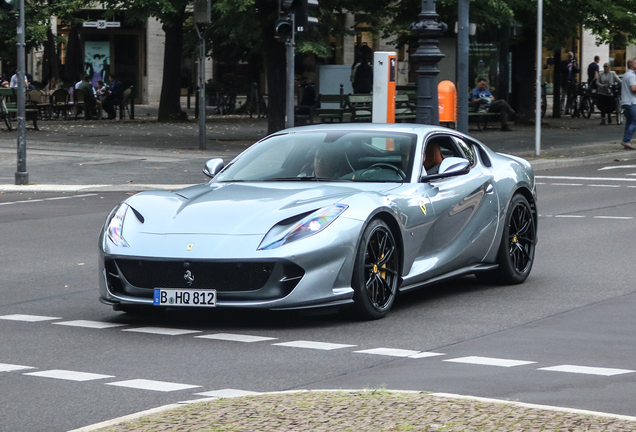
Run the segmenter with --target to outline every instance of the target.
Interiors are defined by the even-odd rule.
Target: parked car
[[[339,306],[366,319],[380,319],[389,312],[398,293],[471,273],[487,283],[518,284],[525,281],[533,266],[537,236],[537,199],[534,175],[527,160],[494,152],[471,137],[446,128],[411,124],[337,124],[308,126],[283,130],[260,140],[225,166],[221,158],[207,161],[204,172],[212,179],[207,183],[173,191],[147,191],[128,198],[111,211],[100,234],[99,283],[101,301],[122,311],[169,307],[223,307],[264,308],[276,310]]]

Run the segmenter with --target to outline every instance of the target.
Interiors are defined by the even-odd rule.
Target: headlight
[[[274,227],[267,233],[259,246],[258,250],[267,250],[276,248],[281,246],[317,233],[323,230],[349,207],[345,205],[334,205],[317,210],[297,222],[287,226],[279,224]]]
[[[108,238],[117,246],[124,247],[129,247],[129,245],[126,241],[123,236],[123,226],[125,217],[128,209],[128,205],[122,203],[115,211],[111,213],[110,219],[107,223],[107,228],[106,230]]]

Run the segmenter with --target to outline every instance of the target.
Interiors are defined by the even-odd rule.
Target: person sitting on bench
[[[511,130],[508,124],[508,116],[516,113],[505,100],[495,100],[494,97],[487,87],[487,82],[485,78],[482,77],[477,79],[477,87],[474,88],[472,92],[470,105],[476,107],[479,113],[482,106],[485,106],[484,112],[500,112],[501,131],[511,131]]]

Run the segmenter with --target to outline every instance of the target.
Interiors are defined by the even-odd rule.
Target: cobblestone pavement
[[[347,392],[341,391],[279,393],[238,397],[189,404],[134,420],[93,430],[104,432],[228,431],[399,431],[489,431],[525,432],[552,431],[556,432],[589,431],[636,431],[636,418],[545,408],[520,403],[411,392],[394,392],[377,390]]]

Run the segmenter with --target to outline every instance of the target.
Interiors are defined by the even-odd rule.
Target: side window
[[[470,146],[463,140],[459,138],[455,137],[455,140],[459,146],[465,158],[469,160],[471,167],[475,166],[476,160],[474,149]]]
[[[428,175],[437,174],[440,165],[443,159],[450,157],[458,157],[465,158],[465,156],[460,152],[456,143],[452,137],[447,135],[434,135],[428,139],[425,145],[423,160],[424,175]]]

